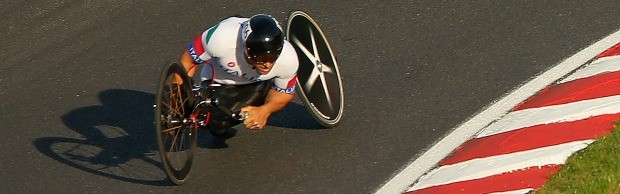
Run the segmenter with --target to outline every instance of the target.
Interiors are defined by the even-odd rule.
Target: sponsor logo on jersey
[[[237,65],[233,62],[230,62],[226,64],[227,67],[224,67],[226,66],[220,64],[219,67],[220,67],[227,73],[231,75],[236,77],[240,77],[242,76],[239,71],[233,69],[227,68],[228,67],[233,67]]]
[[[236,77],[240,77],[240,75],[239,71],[234,70],[230,69],[224,69],[227,73]]]
[[[293,94],[295,90],[296,87],[294,86],[286,89],[280,88],[274,85],[271,87],[278,92],[289,94]]]
[[[190,44],[188,49],[189,51],[189,53],[193,60],[197,63],[203,63],[204,61],[200,59],[198,53],[197,55],[196,51],[194,47],[194,43]]]

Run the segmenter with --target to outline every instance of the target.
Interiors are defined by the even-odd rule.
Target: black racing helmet
[[[265,62],[267,61],[274,62],[280,54],[283,48],[284,39],[282,30],[274,18],[265,14],[259,14],[250,18],[245,30],[245,41],[247,56],[254,61]]]

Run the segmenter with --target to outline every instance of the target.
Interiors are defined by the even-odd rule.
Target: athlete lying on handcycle
[[[201,84],[212,84],[216,83],[222,85],[217,91],[220,104],[234,111],[240,111],[244,118],[243,122],[246,128],[253,130],[259,130],[265,126],[270,115],[286,106],[294,97],[295,86],[297,81],[296,76],[299,62],[294,48],[284,37],[282,30],[278,23],[273,17],[263,14],[258,14],[250,18],[232,17],[225,19],[216,25],[208,29],[196,37],[181,56],[179,60],[191,78],[194,74],[199,63],[204,65],[200,74]],[[212,129],[218,129],[232,127],[240,122],[213,119],[208,125]]]

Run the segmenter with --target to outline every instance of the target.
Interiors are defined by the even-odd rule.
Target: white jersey
[[[245,47],[242,31],[243,27],[248,24],[249,18],[245,18],[231,17],[210,28],[197,36],[189,46],[189,54],[196,63],[205,63],[201,73],[201,80],[213,80],[217,83],[224,84],[240,85],[273,79],[273,84],[272,88],[279,92],[293,94],[297,80],[296,75],[299,63],[296,52],[292,45],[286,39],[281,53],[270,72],[265,75],[261,75],[245,60],[244,51]]]

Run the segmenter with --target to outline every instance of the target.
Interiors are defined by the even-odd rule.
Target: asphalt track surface
[[[0,186],[6,193],[83,193],[87,192],[224,193],[371,193],[418,155],[448,133],[456,126],[529,79],[620,28],[616,14],[620,7],[616,2],[557,1],[507,2],[365,1],[361,2],[331,1],[271,1],[259,2],[239,1],[215,2],[193,1],[172,2],[162,1],[127,2],[126,1],[13,1],[0,3],[0,36],[0,128],[3,133],[0,140],[1,166]],[[345,114],[341,124],[332,129],[322,129],[296,100],[269,121],[270,125],[260,132],[251,132],[238,126],[234,136],[224,141],[218,140],[202,132],[191,181],[184,186],[171,186],[161,170],[156,150],[152,106],[160,68],[168,62],[175,61],[194,36],[227,16],[238,14],[249,16],[258,13],[270,13],[285,24],[285,18],[291,10],[306,10],[319,22],[337,54],[345,89]]]

